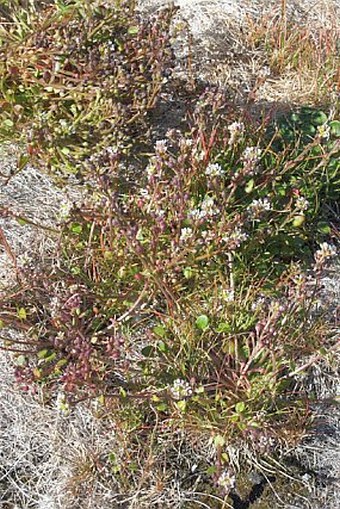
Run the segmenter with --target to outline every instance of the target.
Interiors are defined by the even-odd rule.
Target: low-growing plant
[[[147,128],[145,121],[147,114],[155,105],[172,66],[172,53],[169,43],[169,25],[171,18],[171,10],[164,10],[154,18],[143,18],[135,13],[134,2],[90,2],[69,0],[64,2],[33,2],[33,6],[23,9],[14,2],[0,28],[0,69],[1,119],[0,138],[17,142],[23,150],[18,166],[23,167],[29,159],[36,165],[49,168],[56,174],[83,174],[88,165],[93,165],[92,155],[104,152],[112,165],[118,155],[129,151],[132,138],[142,143],[146,136]]]
[[[142,138],[134,134],[159,94],[168,57],[168,13],[161,16],[154,26],[133,17],[130,3],[110,7],[84,2],[57,2],[32,15],[29,23],[12,19],[1,35],[1,83],[4,99],[2,136],[10,136],[29,149],[20,163],[39,160],[56,177],[75,172],[84,182],[82,199],[72,205],[61,224],[55,264],[18,268],[18,285],[2,296],[1,327],[14,327],[23,337],[5,338],[5,348],[16,353],[16,378],[25,388],[40,383],[48,397],[55,398],[60,411],[66,415],[79,400],[94,398],[116,416],[118,431],[136,442],[156,429],[166,433],[178,429],[213,441],[216,461],[209,473],[219,492],[226,495],[233,486],[233,475],[228,470],[227,446],[241,441],[257,454],[271,454],[283,444],[292,445],[302,435],[309,420],[308,399],[297,379],[322,352],[328,333],[321,317],[311,318],[316,287],[309,282],[305,272],[312,262],[317,272],[336,251],[329,241],[331,232],[321,206],[339,191],[339,135],[337,122],[319,111],[317,125],[314,110],[300,110],[287,119],[287,129],[280,119],[270,125],[231,115],[223,92],[207,89],[188,116],[191,127],[185,134],[172,129],[154,145],[140,178],[131,187],[121,186],[121,174],[132,161],[128,156],[139,151]],[[71,42],[70,36],[79,32],[79,41]],[[115,454],[111,455],[113,469],[117,469]],[[158,50],[159,64],[152,62]],[[316,129],[306,132],[308,122]]]
[[[315,247],[311,237],[320,197],[328,184],[327,163],[331,157],[317,136],[300,155],[286,149],[279,153],[255,140],[266,140],[266,129],[260,126],[247,130],[241,121],[225,125],[222,113],[223,96],[208,92],[201,97],[193,114],[194,128],[186,136],[171,130],[166,139],[157,141],[141,183],[122,195],[116,172],[100,175],[94,170],[86,176],[93,181],[84,202],[74,206],[63,226],[59,250],[60,265],[42,273],[22,272],[23,283],[0,314],[3,324],[17,324],[31,339],[24,342],[16,373],[23,384],[37,382],[52,390],[61,385],[70,402],[89,397],[113,400],[122,426],[129,432],[153,428],[155,415],[165,428],[176,426],[233,441],[242,437],[258,451],[269,451],[283,441],[292,442],[301,434],[308,419],[308,407],[305,395],[297,389],[295,377],[301,357],[319,356],[325,336],[321,320],[310,321],[311,292],[303,272],[306,257],[311,260]],[[335,252],[326,242],[316,253],[315,261],[318,267]],[[318,146],[323,147],[318,155],[311,157],[309,151]]]

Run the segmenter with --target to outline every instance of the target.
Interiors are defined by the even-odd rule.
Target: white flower
[[[321,138],[327,140],[329,139],[330,135],[330,126],[326,123],[322,125],[317,127],[317,135]]]
[[[181,139],[180,142],[180,148],[183,149],[188,149],[192,147],[193,145],[193,140],[191,139]]]
[[[235,475],[230,472],[226,470],[222,472],[217,481],[217,484],[221,487],[227,491],[234,488],[236,483],[236,480]]]
[[[305,211],[307,210],[309,206],[309,202],[305,197],[301,196],[299,196],[296,201],[295,206],[299,211]]]
[[[247,208],[248,214],[249,212],[250,219],[258,219],[261,214],[266,211],[268,211],[272,208],[270,200],[267,198],[263,198],[265,199],[257,199],[253,200],[249,206]]]
[[[256,311],[260,309],[265,305],[266,301],[266,300],[265,296],[260,296],[252,303],[251,308],[252,311]]]
[[[227,290],[224,290],[222,296],[224,300],[224,301],[229,302],[234,302],[235,300],[235,290],[231,289]]]
[[[255,147],[246,147],[243,153],[242,157],[242,161],[246,163],[247,164],[254,164],[258,162],[261,156],[262,152],[261,148]]]
[[[60,206],[58,216],[59,220],[64,220],[68,218],[70,212],[73,204],[67,201],[62,201],[60,204]]]
[[[188,240],[192,235],[193,234],[193,230],[191,228],[187,227],[181,229],[180,237],[180,241],[184,242]]]
[[[190,397],[191,396],[193,391],[192,390],[191,386],[189,383],[182,379],[177,379],[172,383],[174,384],[170,387],[170,391],[174,399],[179,400]]]
[[[202,202],[197,208],[190,211],[189,215],[194,219],[202,219],[206,217],[210,217],[215,215],[219,213],[219,209],[215,206],[214,198],[206,196]]]
[[[227,244],[228,244],[228,248],[231,250],[235,250],[236,248],[241,247],[239,246],[249,238],[248,234],[240,229],[239,227],[236,227],[235,230],[226,235],[221,240]]]
[[[217,163],[212,163],[208,165],[205,171],[205,175],[212,177],[222,177],[224,174],[225,173],[221,166]]]
[[[141,190],[140,188],[140,192],[139,190],[141,196],[145,198],[146,198],[150,197],[149,190],[146,188],[142,188]]]
[[[337,253],[336,248],[326,242],[322,242],[324,243],[320,244],[320,249],[316,251],[314,256],[317,263],[321,263],[325,260],[330,258],[336,255]]]
[[[63,392],[58,392],[56,402],[56,407],[58,411],[64,415],[68,415],[70,412],[70,407],[67,401],[66,396]]]
[[[151,158],[149,162],[149,163],[146,168],[146,172],[149,178],[150,177],[154,175],[155,175],[156,171],[155,161],[154,158]]]
[[[155,151],[160,155],[164,155],[167,151],[167,140],[157,140],[155,144]]]
[[[229,146],[230,146],[234,145],[236,141],[240,138],[244,131],[244,124],[241,122],[234,122],[228,126],[228,129],[230,133],[230,137],[228,142]]]

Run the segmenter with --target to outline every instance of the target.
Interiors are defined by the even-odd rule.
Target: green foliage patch
[[[6,140],[17,141],[22,148],[22,162],[33,159],[36,165],[50,168],[56,174],[82,174],[85,167],[92,164],[91,155],[102,153],[114,160],[116,154],[127,152],[131,145],[131,138],[143,142],[143,133],[146,129],[146,114],[154,107],[165,80],[165,71],[169,72],[172,62],[172,54],[169,44],[168,29],[172,11],[164,11],[155,19],[143,19],[134,12],[133,2],[113,2],[109,4],[100,2],[60,1],[49,3],[35,4],[35,9],[13,8],[0,29],[0,92],[2,96],[0,138]]]

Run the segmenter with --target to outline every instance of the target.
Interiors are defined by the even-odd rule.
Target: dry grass
[[[218,0],[206,2],[202,0],[194,3],[190,0],[176,0],[175,4],[179,9],[174,28],[174,32],[182,30],[183,38],[187,37],[186,25],[192,45],[192,71],[204,80],[225,86],[234,98],[242,102],[246,99],[255,102],[286,102],[298,104],[334,102],[339,94],[339,66],[340,4],[335,0],[319,0],[311,3],[305,0],[284,2],[284,0],[250,1],[239,2]],[[155,9],[165,6],[165,2],[157,0],[140,0],[141,9]],[[178,56],[184,58],[183,47],[179,46]]]

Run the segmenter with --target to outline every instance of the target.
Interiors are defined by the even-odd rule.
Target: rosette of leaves
[[[298,145],[300,148],[314,140],[318,133],[318,127],[328,124],[328,116],[326,112],[320,109],[308,106],[303,106],[297,110],[279,115],[268,127],[267,134],[269,138],[274,138],[273,148],[278,151],[283,149],[288,146],[294,146]],[[340,138],[340,126],[339,121],[334,120],[329,123],[331,137]]]
[[[340,122],[336,119],[330,120],[325,111],[315,108],[306,106],[294,111],[280,115],[268,126],[265,138],[270,147],[263,162],[269,167],[279,164],[283,170],[274,180],[276,194],[286,200],[290,193],[298,193],[295,197],[302,196],[308,200],[308,210],[297,213],[292,222],[294,243],[300,238],[304,238],[304,244],[316,236],[321,243],[325,234],[329,234],[331,230],[328,224],[328,218],[324,204],[337,202],[340,190],[340,183],[339,172]],[[309,223],[310,234],[306,236],[305,225]],[[297,245],[303,246],[299,239]],[[289,251],[291,247],[289,242]]]
[[[29,160],[62,174],[84,172],[84,164],[89,158],[109,147],[113,151],[127,153],[133,140],[143,141],[145,116],[155,105],[172,62],[168,30],[172,11],[166,10],[154,18],[145,19],[136,14],[133,1],[117,2],[66,1],[62,2],[33,2],[33,7],[24,8],[12,2],[9,9],[4,9],[0,33],[0,91],[1,111],[0,140],[17,141],[22,148],[21,167]]]

